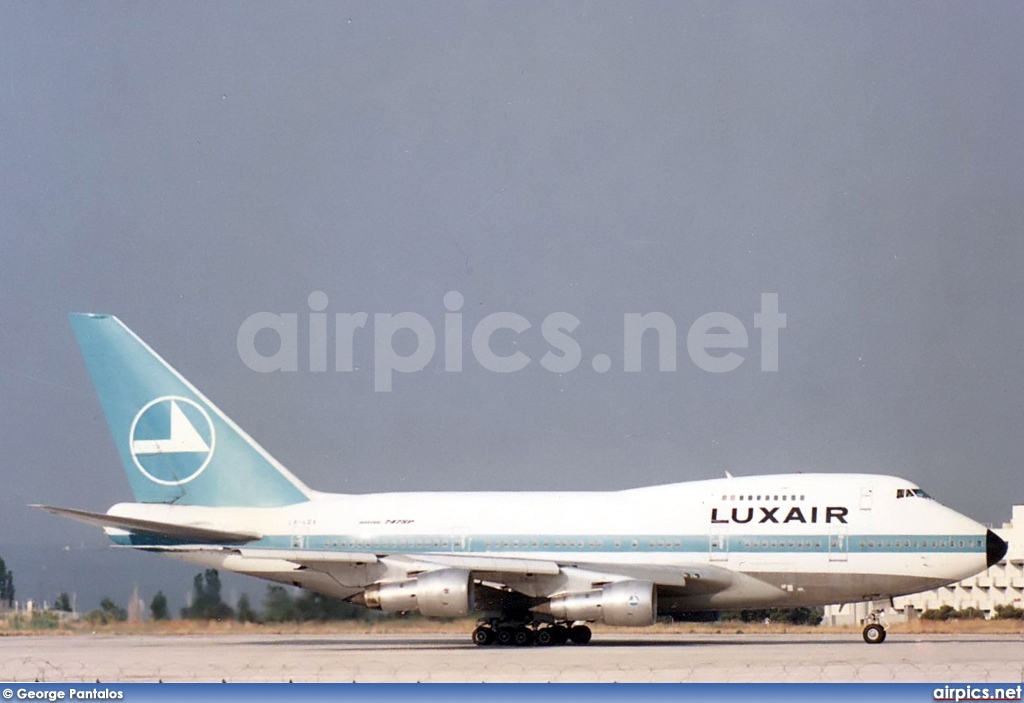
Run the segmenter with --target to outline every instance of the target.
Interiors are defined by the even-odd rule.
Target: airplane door
[[[471,551],[471,539],[468,535],[468,528],[461,526],[456,526],[451,529],[451,551],[455,553]]]
[[[292,523],[292,528],[291,549],[306,549],[308,545],[309,526],[303,521],[297,521]]]
[[[709,553],[711,561],[727,561],[729,557],[729,538],[728,527],[724,525],[715,525],[709,537]]]
[[[848,536],[848,529],[846,525],[832,525],[829,529],[829,561],[834,562],[844,562],[848,560],[849,541]]]
[[[873,501],[873,486],[862,486],[860,496],[860,509],[863,511],[868,511],[872,509]]]

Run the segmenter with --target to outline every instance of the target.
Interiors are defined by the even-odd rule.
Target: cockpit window
[[[916,497],[925,498],[932,498],[923,489],[917,488],[910,488],[902,489],[897,489],[897,499]]]

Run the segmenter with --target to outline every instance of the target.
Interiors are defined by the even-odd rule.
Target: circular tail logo
[[[130,429],[129,446],[133,461],[142,474],[155,483],[168,486],[182,485],[197,478],[208,465],[213,455],[215,444],[214,426],[206,410],[193,400],[178,396],[164,396],[148,402],[136,415]]]

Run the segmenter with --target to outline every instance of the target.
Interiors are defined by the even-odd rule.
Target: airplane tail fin
[[[91,314],[72,314],[71,322],[137,502],[226,507],[271,507],[308,501],[311,492],[115,316]]]

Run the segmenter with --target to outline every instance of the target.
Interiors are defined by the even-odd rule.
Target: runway
[[[867,645],[856,635],[596,635],[588,646],[505,648],[472,646],[465,635],[257,635],[217,636],[16,636],[0,638],[0,679],[9,681],[90,682],[200,681],[205,682],[584,682],[1019,682],[1024,681],[1024,637],[1017,635],[891,635],[883,645]]]

